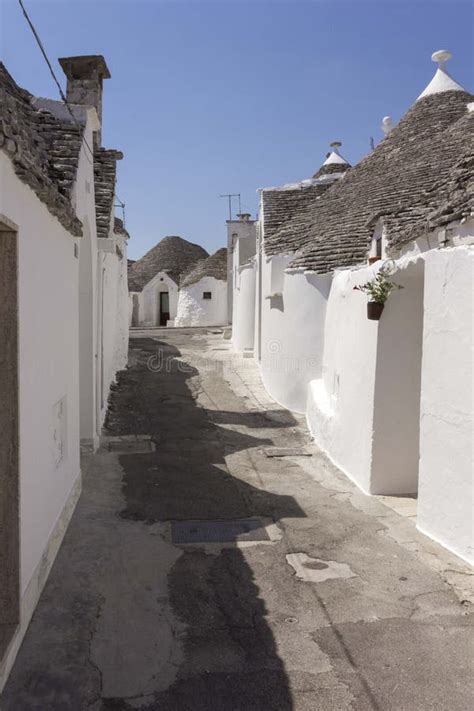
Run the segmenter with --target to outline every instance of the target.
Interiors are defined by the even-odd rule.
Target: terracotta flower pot
[[[374,302],[367,302],[367,318],[370,320],[379,320],[383,311],[384,307],[384,303]]]

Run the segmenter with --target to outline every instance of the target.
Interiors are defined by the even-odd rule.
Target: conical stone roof
[[[288,251],[302,250],[289,267],[322,273],[365,262],[372,234],[374,220],[387,216],[390,222],[388,241],[393,248],[409,239],[406,226],[417,219],[423,219],[430,193],[441,178],[447,179],[452,169],[464,156],[472,151],[472,112],[469,118],[467,105],[474,97],[464,91],[448,91],[429,95],[418,100],[385,139],[365,158],[345,175],[344,179],[333,184],[320,199],[314,200],[282,227],[273,237],[274,242],[286,245]]]
[[[130,268],[128,277],[129,281],[129,291],[141,291],[148,282],[159,272],[166,272],[178,285],[181,277],[189,272],[198,261],[206,258],[208,254],[205,249],[178,236],[166,236],[140,259],[135,262]]]
[[[183,279],[181,285],[183,287],[189,286],[200,281],[204,277],[213,277],[218,280],[227,281],[227,248],[221,248],[211,256],[199,261],[196,265]]]

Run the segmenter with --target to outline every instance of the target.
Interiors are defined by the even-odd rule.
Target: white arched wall
[[[254,261],[243,265],[237,269],[237,283],[234,288],[232,328],[232,341],[234,348],[238,351],[253,349],[254,345],[255,323],[256,274],[256,266]]]
[[[227,324],[227,282],[210,277],[205,277],[198,282],[180,289],[175,326],[179,327],[202,326],[215,326]],[[203,292],[211,292],[211,299],[203,299]]]
[[[307,390],[309,382],[321,375],[326,306],[331,282],[331,276],[299,273],[285,273],[284,270],[294,255],[272,257],[269,261],[263,257],[261,261],[261,276],[262,282],[260,332],[261,343],[260,362],[262,381],[270,395],[283,406],[300,413],[306,412]]]

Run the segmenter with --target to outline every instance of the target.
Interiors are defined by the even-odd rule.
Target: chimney
[[[85,106],[91,106],[96,109],[100,124],[102,124],[102,103],[103,81],[111,76],[103,55],[85,55],[83,56],[65,57],[58,60],[67,78],[67,85],[66,98],[69,103]],[[94,146],[98,148],[101,144],[101,130],[94,132]]]
[[[390,134],[394,127],[393,125],[392,118],[389,116],[385,116],[382,121],[382,130],[385,135],[386,136]]]

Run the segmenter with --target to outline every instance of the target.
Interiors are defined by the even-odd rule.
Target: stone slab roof
[[[431,205],[440,180],[447,181],[456,165],[472,152],[472,113],[468,114],[467,105],[474,97],[465,91],[449,91],[426,96],[418,100],[386,138],[340,181],[331,186],[321,198],[314,200],[290,220],[282,225],[274,239],[301,250],[289,267],[321,273],[365,262],[372,235],[374,221],[379,217],[387,217],[389,247],[394,250],[409,238],[405,226],[413,221],[415,214],[422,220]]]
[[[293,188],[283,189],[263,189],[261,195],[261,201],[264,231],[265,252],[267,256],[295,250],[294,240],[285,238],[280,231],[283,226],[290,222],[316,200],[322,196],[331,183],[312,185],[297,185]]]
[[[76,215],[70,200],[71,192],[76,176],[83,136],[83,127],[71,121],[59,120],[46,110],[35,108],[32,103],[34,97],[17,85],[2,63],[0,63],[0,148],[7,153],[19,178],[33,190],[50,211],[73,236],[82,235],[82,225]]]
[[[129,291],[141,291],[147,283],[151,281],[158,272],[165,271],[178,285],[181,277],[187,274],[195,265],[198,261],[210,256],[201,246],[190,242],[178,236],[166,236],[156,245],[130,267],[129,274]]]
[[[186,287],[198,282],[205,277],[213,277],[218,280],[227,281],[227,248],[221,248],[212,255],[199,261],[195,266],[181,281],[181,287]]]
[[[117,160],[121,160],[123,156],[121,152],[114,150],[102,148],[94,149],[94,183],[96,215],[97,237],[101,238],[105,238],[109,237],[115,195],[116,173],[116,166]]]

